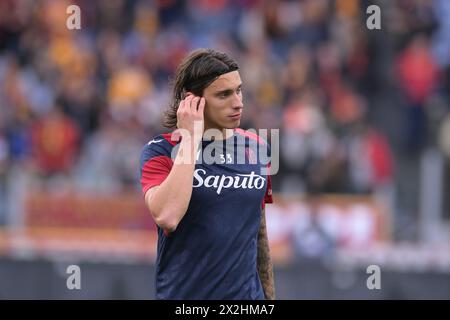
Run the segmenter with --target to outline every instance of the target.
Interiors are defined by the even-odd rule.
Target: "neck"
[[[203,140],[212,140],[212,137],[214,137],[214,140],[221,140],[231,138],[234,132],[234,129],[220,128],[210,127],[206,127],[205,125],[205,128],[203,136]],[[221,136],[216,136],[214,132],[210,133],[209,130],[210,129],[215,129],[220,131],[221,132]]]

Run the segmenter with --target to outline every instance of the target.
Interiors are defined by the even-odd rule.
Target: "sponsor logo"
[[[220,175],[212,175],[206,176],[206,170],[202,169],[196,169],[194,172],[194,182],[193,187],[196,188],[203,186],[207,188],[212,188],[216,189],[217,194],[221,194],[222,190],[230,188],[239,189],[239,188],[246,189],[262,189],[265,184],[265,178],[257,174],[253,171],[248,174],[238,174],[234,176]]]

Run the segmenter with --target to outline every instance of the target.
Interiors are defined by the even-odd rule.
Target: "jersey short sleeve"
[[[273,203],[272,191],[271,178],[269,174],[267,177],[267,187],[266,192],[264,197],[263,208],[265,208],[265,203]],[[269,166],[270,168],[270,165]]]
[[[170,135],[158,135],[146,144],[141,152],[140,163],[140,179],[143,195],[151,188],[161,184],[169,174],[173,165],[173,161],[171,157],[171,152],[174,144],[170,139]]]
[[[267,186],[263,201],[262,206],[263,210],[265,208],[265,204],[268,203],[273,203],[272,188],[271,178],[270,174],[269,174],[267,174]],[[268,163],[267,166],[268,170],[269,168],[269,173],[270,173],[270,167],[271,163]],[[270,145],[268,145],[269,153],[270,155]]]

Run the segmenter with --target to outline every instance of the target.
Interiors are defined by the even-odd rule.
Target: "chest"
[[[210,145],[205,148],[204,146],[197,155],[197,161],[194,172],[193,179],[193,192],[192,199],[200,201],[232,201],[236,200],[257,203],[261,202],[267,187],[267,176],[262,175],[262,165],[256,157],[250,161],[248,148],[227,148],[226,146],[220,147]]]

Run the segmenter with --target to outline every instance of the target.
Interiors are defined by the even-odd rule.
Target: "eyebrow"
[[[240,88],[241,86],[242,88],[242,83],[240,83],[236,88],[235,90],[231,89],[227,89],[218,91],[214,93],[216,95],[227,94],[236,90]]]

